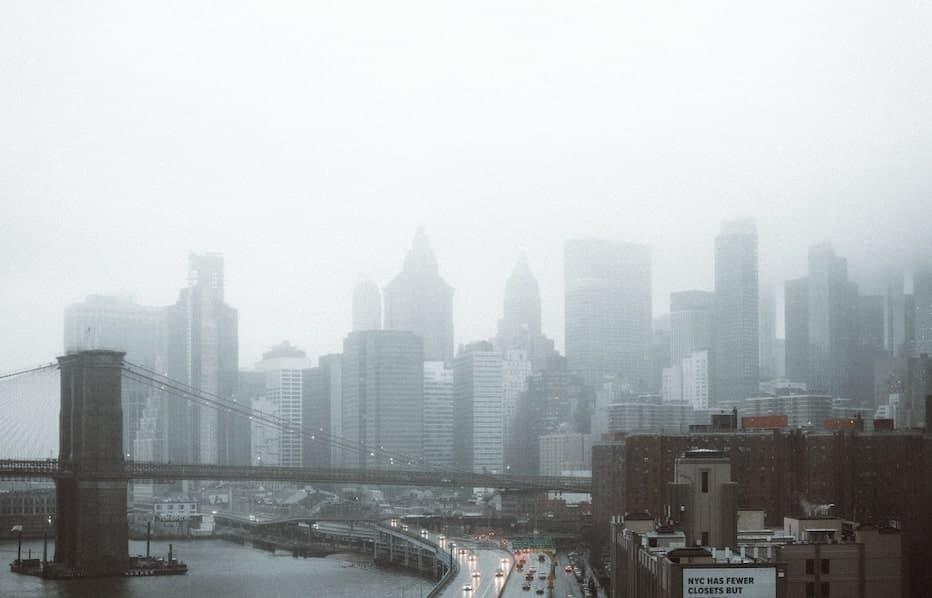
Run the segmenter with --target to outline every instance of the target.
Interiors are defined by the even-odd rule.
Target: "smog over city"
[[[530,2],[37,2],[0,3],[0,596],[287,596],[632,598],[737,595],[754,598],[912,597],[932,594],[932,433],[932,4],[916,2]]]

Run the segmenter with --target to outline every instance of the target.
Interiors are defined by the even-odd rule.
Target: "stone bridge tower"
[[[128,563],[127,479],[121,477],[124,472],[122,445],[123,425],[121,391],[123,351],[90,350],[67,354],[58,358],[61,374],[60,445],[59,465],[64,474],[57,479],[57,536],[55,548],[55,562],[67,567],[86,571],[88,575],[122,574]]]

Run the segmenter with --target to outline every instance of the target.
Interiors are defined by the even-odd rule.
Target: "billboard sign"
[[[683,598],[697,598],[723,596],[734,596],[744,598],[776,598],[776,572],[774,567],[721,567],[719,568],[686,568],[682,569],[683,577]]]

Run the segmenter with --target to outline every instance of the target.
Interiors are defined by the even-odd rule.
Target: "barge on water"
[[[10,563],[10,570],[15,573],[34,576],[49,579],[73,579],[95,577],[102,576],[97,574],[92,574],[85,570],[72,568],[53,562],[44,562],[40,559],[18,559]],[[129,559],[129,565],[124,571],[111,573],[104,576],[122,576],[131,577],[173,575],[182,575],[188,572],[188,565],[176,559],[167,560],[153,557],[136,556]]]
[[[20,536],[17,552],[17,559],[10,563],[10,572],[39,577],[46,579],[70,579],[100,577],[137,577],[187,574],[188,570],[188,565],[173,556],[173,546],[169,544],[168,558],[164,559],[150,556],[148,538],[146,556],[139,555],[129,557],[125,567],[105,572],[92,572],[82,568],[74,568],[61,563],[47,561],[47,536],[45,539],[46,543],[43,549],[43,559],[31,558],[31,550],[28,558],[22,559],[22,541]]]

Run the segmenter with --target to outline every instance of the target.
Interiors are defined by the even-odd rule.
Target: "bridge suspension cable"
[[[58,363],[52,362],[24,369],[16,370],[0,374],[0,380],[11,378],[27,374],[40,372],[41,371],[58,367]]]
[[[58,434],[57,424],[58,414],[58,374],[57,363],[49,363],[7,372],[0,374],[0,456],[9,457],[51,457],[57,452]]]
[[[360,456],[369,456],[382,458],[393,465],[408,465],[440,473],[457,471],[435,465],[425,459],[347,439],[320,428],[316,429],[294,423],[272,414],[256,410],[236,402],[196,388],[134,363],[124,360],[124,376],[138,383],[145,384],[179,398],[216,410],[220,410],[247,418],[252,422],[275,429],[299,434],[304,438],[328,448],[333,446]]]

